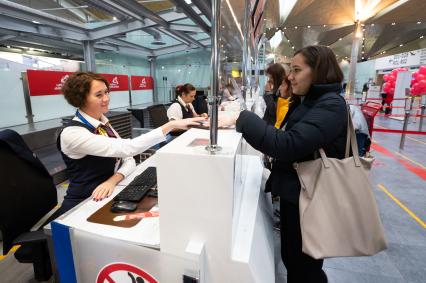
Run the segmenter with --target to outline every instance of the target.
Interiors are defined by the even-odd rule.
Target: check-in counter
[[[162,148],[153,156],[139,165],[133,174],[119,183],[112,196],[99,202],[87,200],[52,223],[52,231],[57,267],[61,282],[143,282],[134,280],[141,278],[148,282],[163,282],[167,283],[180,282],[275,282],[275,271],[270,201],[260,189],[263,168],[259,156],[245,154],[245,148],[241,135],[233,130],[219,130],[218,143],[223,149],[215,154],[208,153],[205,149],[209,136],[209,131],[200,129],[191,129]],[[158,199],[146,198],[140,204],[138,210],[159,212],[159,216],[149,217],[127,224],[125,220],[117,221],[117,215],[109,211],[112,199],[119,192],[148,166],[157,166]]]

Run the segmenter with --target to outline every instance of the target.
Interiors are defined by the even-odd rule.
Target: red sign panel
[[[110,91],[125,91],[129,90],[129,83],[128,76],[126,75],[106,74],[99,74],[104,77],[108,80],[108,81],[110,85]]]
[[[152,90],[153,88],[153,78],[149,76],[131,76],[131,89],[134,90]]]
[[[56,95],[61,94],[61,90],[65,82],[73,72],[48,71],[42,70],[27,70],[28,85],[30,96]],[[109,81],[110,87],[110,91],[125,91],[129,90],[129,83],[127,75],[101,74],[104,77]]]
[[[28,85],[30,94],[30,96],[53,95],[61,94],[61,90],[63,85],[68,78],[72,73],[72,72],[45,71],[35,70],[27,70]]]
[[[140,268],[130,264],[124,263],[113,263],[108,265],[104,266],[97,276],[96,283],[104,283],[135,282],[158,283],[158,281],[150,274],[144,270]]]

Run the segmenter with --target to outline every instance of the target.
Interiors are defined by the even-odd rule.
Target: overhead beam
[[[182,31],[187,32],[191,32],[200,33],[204,31],[199,27],[194,25],[178,24],[173,23],[169,24],[170,29]]]
[[[0,42],[1,42],[17,37],[17,35],[13,35],[10,34],[6,35],[0,36]]]
[[[192,2],[201,12],[201,13],[205,15],[210,22],[211,22],[212,13],[211,8],[212,8],[211,3],[210,1],[202,0],[192,0]]]
[[[159,56],[169,54],[187,50],[198,48],[199,47],[194,46],[190,46],[178,45],[173,45],[175,46],[171,46],[158,49],[154,50],[154,54],[155,56]],[[208,44],[211,44],[211,39],[209,38],[201,40],[200,41],[201,43],[207,47]]]
[[[65,29],[77,32],[84,32],[84,27],[71,21],[67,20],[63,18],[54,16],[50,14],[22,5],[17,4],[10,1],[0,0],[0,10],[3,15],[7,15],[16,18],[20,19],[24,19],[27,21],[36,21],[43,25],[47,25],[51,26]]]
[[[55,37],[68,38],[78,40],[88,40],[88,32],[84,30],[75,31],[56,27],[52,27],[41,25],[26,21],[27,20],[18,19],[8,16],[0,15],[0,27],[12,31],[29,33],[42,35]]]
[[[106,38],[104,41],[115,45],[119,47],[124,47],[122,46],[130,47],[130,48],[144,52],[145,52],[146,56],[152,56],[154,55],[153,50],[127,41],[118,39]]]
[[[185,2],[185,0],[171,0],[176,6],[181,8],[183,10],[184,14],[203,30],[205,33],[210,34],[211,30],[210,26],[208,26],[204,20],[194,11],[190,5]]]
[[[67,11],[71,13],[79,19],[84,23],[88,22],[88,16],[84,11],[84,10],[75,9],[76,5],[75,5],[71,3],[66,0],[62,0],[58,1],[52,0],[52,1],[56,2]]]
[[[136,1],[134,0],[104,0],[118,9],[119,9],[123,12],[128,14],[129,16],[143,18],[147,18],[165,29],[169,32],[186,41],[190,42],[204,48],[204,46],[196,40],[182,32],[173,30],[169,28],[169,23],[160,16],[154,13]]]

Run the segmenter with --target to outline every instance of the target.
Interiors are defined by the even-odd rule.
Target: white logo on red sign
[[[111,89],[119,88],[119,82],[118,77],[114,77],[111,82],[110,86],[110,90]]]
[[[135,282],[140,283],[138,282],[151,283],[158,283],[158,281],[151,275],[142,269],[133,265],[125,263],[113,263],[107,265],[102,268],[97,277],[96,283],[116,283],[127,282],[131,283]]]
[[[143,77],[139,86],[141,88],[145,88],[146,86],[146,79],[144,76],[144,79]]]
[[[55,86],[54,90],[61,90],[66,81],[69,77],[68,73],[67,75],[63,76],[60,81],[60,83],[57,83]]]

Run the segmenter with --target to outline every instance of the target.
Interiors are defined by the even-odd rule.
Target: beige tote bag
[[[372,165],[373,158],[367,158],[359,157],[354,129],[350,115],[348,115],[348,130],[345,155],[345,159],[328,158],[322,148],[319,150],[321,158],[314,160],[294,164],[301,184],[301,191],[299,201],[300,222],[303,247],[303,252],[316,259],[333,257],[373,255],[385,249],[387,245],[374,194],[368,178],[368,173]],[[351,145],[354,157],[349,157],[349,149]]]

